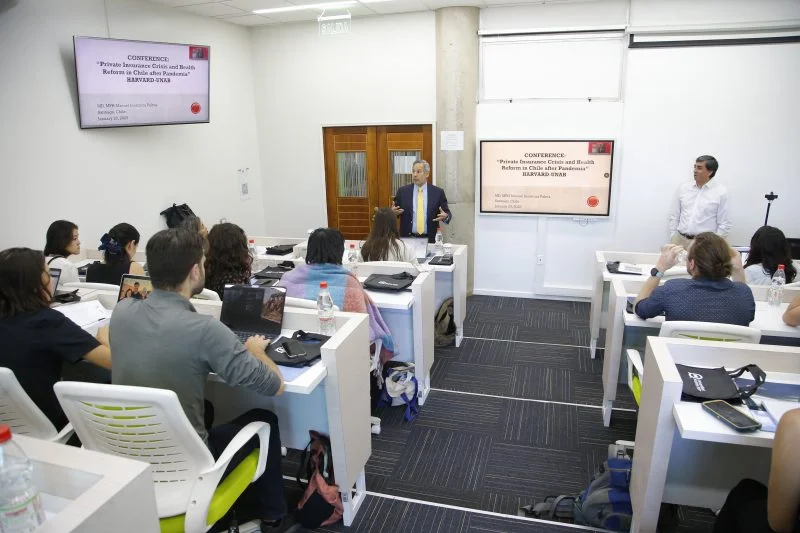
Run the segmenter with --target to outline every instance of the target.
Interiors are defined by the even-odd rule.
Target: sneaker
[[[298,525],[294,519],[293,515],[289,513],[276,524],[263,521],[261,521],[260,528],[261,533],[287,533],[296,530]]]

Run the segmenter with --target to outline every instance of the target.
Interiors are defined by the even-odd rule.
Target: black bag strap
[[[64,256],[60,255],[55,255],[57,256],[53,256],[47,263],[48,266],[55,260],[59,258],[65,258]]]
[[[731,378],[740,377],[744,372],[748,372],[754,377],[754,384],[745,387],[739,388],[739,394],[741,399],[745,399],[755,394],[760,386],[765,383],[766,377],[766,373],[755,364],[750,364],[728,372]]]

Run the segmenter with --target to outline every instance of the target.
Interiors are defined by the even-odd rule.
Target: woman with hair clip
[[[797,275],[797,270],[793,263],[789,244],[781,230],[770,226],[763,226],[756,231],[751,239],[750,248],[744,268],[745,277],[747,285],[770,285],[772,276],[777,269],[779,265],[783,265],[787,283],[793,282]]]
[[[80,253],[80,244],[78,226],[72,222],[64,220],[57,220],[52,223],[47,230],[44,251],[48,268],[57,268],[61,270],[60,283],[79,282],[79,275],[77,267],[67,258],[71,255],[76,255]]]
[[[398,261],[411,263],[417,267],[416,251],[400,239],[397,227],[397,218],[391,208],[381,208],[376,210],[373,219],[373,224],[369,234],[361,250],[361,254],[364,261]]]
[[[249,255],[247,238],[243,229],[236,224],[228,223],[222,223],[213,226],[208,235],[208,249],[205,261],[205,268],[206,278],[205,287],[216,292],[222,299],[226,284],[249,284],[252,275],[251,270],[253,258]]]
[[[94,283],[103,283],[113,285],[120,285],[123,274],[145,275],[143,267],[133,259],[137,250],[140,234],[132,225],[125,223],[120,223],[111,228],[108,233],[104,234],[101,239],[101,244],[97,249],[104,252],[104,263],[97,263],[89,265],[87,270],[86,281]]]
[[[677,256],[684,248],[673,244],[665,245],[660,257],[636,299],[634,310],[639,317],[646,319],[655,317],[663,313],[666,320],[692,321],[722,323],[747,326],[753,321],[755,313],[755,302],[751,289],[743,283],[744,277],[740,254],[729,246],[722,237],[712,232],[705,232],[697,235],[688,251],[687,270],[692,279],[673,279],[659,286],[660,281],[666,271],[678,262]]]
[[[25,391],[59,431],[65,426],[67,421],[53,390],[53,385],[62,378],[62,362],[75,363],[86,361],[105,369],[111,369],[111,357],[108,338],[108,328],[101,328],[95,337],[86,332],[61,313],[51,308],[50,277],[43,253],[26,248],[12,248],[0,252],[0,336],[3,340],[3,347],[0,351],[0,367],[6,367],[12,370]]]

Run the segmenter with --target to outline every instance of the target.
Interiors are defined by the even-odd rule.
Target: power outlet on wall
[[[537,262],[536,260],[537,265],[543,265],[544,263],[544,255],[542,254],[538,254],[537,257]]]

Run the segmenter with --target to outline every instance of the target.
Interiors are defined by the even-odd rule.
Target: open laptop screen
[[[126,298],[129,298],[142,300],[146,299],[153,290],[152,282],[148,276],[141,276],[128,274],[124,274],[121,280],[118,298],[119,301]]]
[[[284,288],[272,287],[237,285],[225,286],[220,320],[231,329],[235,331],[245,331],[273,336],[280,334],[284,312],[286,295]]]
[[[427,238],[408,237],[404,237],[400,239],[414,249],[416,260],[421,260],[427,257],[427,248],[428,242]]]
[[[57,289],[61,274],[61,268],[49,268],[49,273],[51,278],[50,285],[50,291],[51,295],[55,295]]]

